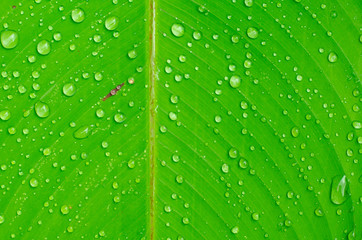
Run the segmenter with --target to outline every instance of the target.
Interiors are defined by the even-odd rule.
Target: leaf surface
[[[251,239],[361,239],[361,202],[361,81],[361,4],[357,1],[314,1],[304,0],[267,2],[249,0],[221,1],[204,0],[54,1],[37,0],[14,2],[0,1],[1,40],[0,53],[1,68],[0,111],[0,239]]]

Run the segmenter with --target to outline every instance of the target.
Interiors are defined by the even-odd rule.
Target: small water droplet
[[[16,47],[17,46],[19,37],[18,38],[18,33],[14,31],[10,30],[6,30],[2,32],[1,33],[1,42],[2,46],[6,49],[12,49]]]
[[[74,138],[79,139],[83,139],[88,137],[91,131],[90,127],[88,126],[83,126],[79,128],[73,133]]]
[[[341,175],[339,176],[335,176],[332,180],[331,189],[331,193],[330,197],[332,202],[337,205],[343,204],[349,197],[349,192],[348,183],[347,179],[345,175]]]
[[[137,57],[137,53],[136,50],[130,50],[128,53],[128,57],[131,59],[135,59]]]
[[[37,179],[33,178],[31,179],[30,179],[29,183],[32,188],[34,188],[38,187],[38,183],[39,184]]]
[[[328,56],[328,61],[332,63],[335,63],[338,59],[338,57],[336,53],[334,52],[330,52]]]
[[[295,138],[297,138],[299,135],[299,128],[297,127],[293,127],[291,130],[291,135]]]
[[[40,41],[37,45],[37,49],[38,53],[42,55],[46,55],[49,54],[51,49],[50,44],[47,40],[44,40]]]
[[[253,4],[253,0],[244,0],[244,3],[246,7],[252,7]]]
[[[317,208],[317,210],[316,208],[314,212],[316,216],[321,217],[324,215],[323,211],[319,208]]]
[[[171,30],[172,34],[177,37],[182,37],[184,34],[184,26],[180,24],[176,23],[172,25]]]
[[[101,109],[97,109],[96,112],[96,116],[99,118],[103,118],[105,114],[105,111],[104,110],[100,108]]]
[[[72,83],[68,83],[64,85],[63,88],[63,94],[69,97],[73,96],[75,94],[76,90],[75,85]]]
[[[252,214],[252,219],[256,221],[258,221],[260,217],[259,214],[260,213],[256,213],[256,212]]]
[[[236,88],[240,86],[241,82],[241,78],[239,76],[235,75],[230,78],[230,82],[229,82],[231,87],[234,88]]]
[[[45,103],[43,102],[39,102],[35,104],[35,111],[38,117],[39,116],[41,118],[45,118],[49,116],[50,112],[49,106]]]
[[[193,37],[195,40],[199,40],[203,37],[202,36],[201,32],[197,31],[194,31],[196,32],[193,32]]]
[[[232,233],[235,234],[239,233],[239,227],[238,226],[234,226],[231,230]]]
[[[238,157],[238,153],[239,154],[237,149],[235,148],[230,148],[228,154],[230,158],[234,159]]]
[[[118,123],[121,123],[125,121],[126,120],[126,116],[125,115],[121,113],[118,113],[114,115],[114,121]]]
[[[250,27],[247,29],[247,36],[252,39],[256,39],[258,36],[258,30],[256,28]]]
[[[69,214],[70,210],[68,206],[67,205],[63,205],[63,207],[62,205],[60,210],[63,215],[65,215]]]
[[[119,21],[118,17],[112,16],[110,17],[108,17],[105,22],[105,25],[106,29],[111,31],[116,29],[118,27]]]
[[[83,10],[79,8],[72,10],[71,15],[72,20],[76,23],[78,23],[82,22],[85,18],[85,14]]]
[[[11,115],[10,111],[8,110],[3,110],[1,111],[0,112],[0,118],[1,120],[6,121],[10,119]]]
[[[227,173],[229,172],[229,164],[228,166],[225,162],[225,164],[223,164],[221,168],[222,170],[222,172]]]

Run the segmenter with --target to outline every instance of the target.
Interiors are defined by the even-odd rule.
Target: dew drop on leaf
[[[193,32],[193,38],[196,40],[200,40],[202,36],[201,32],[197,31]]]
[[[230,78],[230,82],[229,82],[231,87],[234,88],[236,88],[240,86],[241,82],[241,78],[239,76],[235,75]]]
[[[238,153],[239,154],[237,149],[235,148],[230,148],[228,154],[230,158],[234,159],[238,157]]]
[[[176,23],[172,25],[171,30],[172,34],[177,37],[182,37],[184,34],[184,26],[180,24]]]
[[[180,184],[182,184],[184,180],[182,176],[181,175],[177,175],[179,176],[176,176],[176,182]]]
[[[256,213],[256,212],[252,214],[252,219],[256,221],[258,221],[260,217],[259,218],[259,213]]]
[[[38,117],[39,116],[41,118],[45,118],[49,116],[50,112],[49,106],[46,103],[42,102],[37,102],[35,105],[35,111]]]
[[[63,215],[67,215],[70,211],[69,207],[67,205],[63,205],[63,207],[62,205],[60,210]]]
[[[118,123],[121,123],[125,121],[126,117],[123,113],[118,113],[114,115],[114,121]]]
[[[165,206],[164,207],[164,211],[168,213],[172,211],[171,207],[167,205]]]
[[[3,216],[0,216],[0,224],[4,223],[5,220]]]
[[[334,52],[330,52],[328,56],[328,61],[331,63],[335,63],[338,59],[338,57],[336,53]]]
[[[105,114],[105,111],[101,108],[100,108],[96,110],[96,116],[99,118],[103,118]]]
[[[229,171],[229,165],[227,165],[226,163],[222,165],[221,169],[223,173],[228,173]]]
[[[32,178],[31,180],[30,178],[29,185],[33,188],[34,188],[38,187],[38,180],[34,178]]]
[[[63,38],[62,37],[61,33],[58,32],[53,34],[53,38],[55,41],[59,41]]]
[[[63,88],[63,94],[69,97],[73,96],[75,94],[76,90],[75,85],[72,83],[68,83],[64,85]]]
[[[299,128],[297,127],[293,127],[291,130],[291,135],[295,138],[297,138],[299,135]]]
[[[235,234],[239,233],[239,227],[238,226],[234,226],[231,230],[232,233]]]
[[[118,17],[112,16],[111,16],[107,18],[105,22],[105,25],[106,29],[111,31],[116,29],[118,27],[119,21]]]
[[[73,133],[74,138],[79,139],[83,139],[88,137],[90,133],[91,130],[89,126],[83,126],[79,128]]]
[[[128,53],[128,57],[131,59],[135,59],[137,57],[137,53],[136,50],[130,50]]]
[[[79,8],[72,10],[71,15],[72,20],[76,23],[81,23],[85,18],[85,14],[83,10]]]
[[[258,30],[256,28],[250,27],[247,29],[247,36],[252,39],[256,39],[258,36]]]
[[[253,3],[253,0],[244,0],[244,2],[245,6],[250,7],[252,7]]]
[[[47,40],[44,40],[40,41],[37,45],[37,49],[38,53],[42,55],[46,55],[49,54],[51,49],[50,44]]]
[[[349,197],[349,188],[347,179],[345,175],[338,175],[340,176],[335,176],[332,180],[331,189],[331,193],[330,198],[333,203],[337,205],[343,204]]]
[[[362,127],[362,126],[361,122],[357,121],[353,121],[352,124],[353,127],[357,130],[361,129]]]
[[[1,33],[1,37],[0,35],[1,41],[2,46],[6,49],[12,49],[16,47],[17,46],[19,37],[18,38],[18,33],[14,31],[10,30],[6,30],[2,32]]]
[[[8,110],[3,110],[1,111],[0,112],[0,118],[1,120],[6,121],[10,119],[11,115],[10,111]]]
[[[320,217],[324,216],[324,215],[323,211],[319,208],[317,208],[317,210],[316,208],[314,212],[316,216]]]
[[[242,158],[240,158],[239,163],[239,167],[243,169],[246,169],[248,166],[248,161],[246,159]]]

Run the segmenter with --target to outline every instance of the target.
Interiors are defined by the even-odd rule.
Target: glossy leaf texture
[[[165,0],[49,1],[43,0],[12,2],[0,1],[0,41],[1,82],[0,95],[0,239],[178,239],[360,239],[362,227],[361,109],[361,5],[359,1],[321,1],[299,0],[276,1],[234,0]]]

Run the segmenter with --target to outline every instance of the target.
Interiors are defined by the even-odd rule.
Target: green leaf
[[[0,67],[0,235],[1,239],[208,239],[361,239],[362,231],[361,103],[361,5],[358,1],[318,1],[304,0],[269,2],[246,0],[219,1],[205,0],[156,0],[58,1],[37,0],[13,2],[2,1],[0,12]]]

